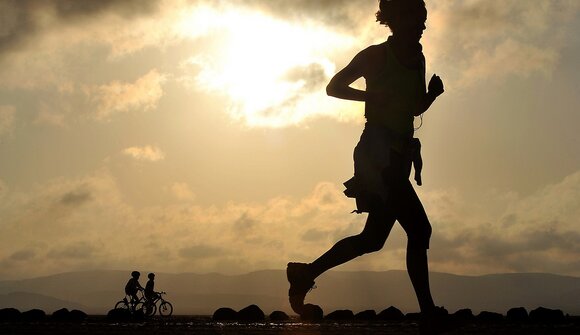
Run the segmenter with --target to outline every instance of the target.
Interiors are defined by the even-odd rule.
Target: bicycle
[[[128,295],[125,296],[122,300],[118,301],[115,305],[115,309],[121,309],[128,310],[132,313],[136,312],[135,311],[143,309],[146,302],[146,299],[142,290],[139,290],[137,295],[139,299],[135,301],[132,296]]]
[[[146,316],[150,316],[154,315],[158,310],[160,315],[165,317],[167,316],[171,316],[173,312],[173,307],[170,302],[163,299],[162,295],[166,295],[166,292],[155,292],[155,297],[151,300],[143,302],[143,311]]]

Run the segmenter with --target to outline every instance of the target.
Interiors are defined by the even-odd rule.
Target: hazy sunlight
[[[335,66],[326,56],[335,48],[348,46],[353,42],[350,37],[331,32],[319,27],[305,25],[301,26],[277,20],[257,12],[240,11],[219,12],[209,8],[196,8],[180,25],[181,32],[189,36],[196,37],[202,32],[213,30],[224,35],[223,40],[219,41],[219,51],[194,57],[188,61],[200,67],[196,80],[198,86],[213,92],[224,93],[231,101],[230,112],[234,118],[243,120],[247,125],[277,127],[297,123],[317,112],[316,99],[308,99],[309,95],[321,93],[328,79],[335,72]]]

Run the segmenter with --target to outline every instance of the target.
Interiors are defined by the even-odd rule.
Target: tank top
[[[413,122],[414,118],[413,111],[420,100],[426,92],[425,81],[425,64],[423,56],[421,52],[421,65],[416,69],[411,69],[399,63],[392,49],[392,39],[390,36],[385,43],[386,49],[385,67],[375,76],[366,78],[367,90],[376,90],[388,92],[389,95],[386,104],[379,105],[367,102],[365,105],[365,117],[369,123],[377,124],[385,128],[395,137],[399,139],[408,139],[412,138],[414,130]]]

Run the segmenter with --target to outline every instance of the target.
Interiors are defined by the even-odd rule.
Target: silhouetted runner
[[[419,139],[413,138],[414,128],[414,117],[421,116],[444,90],[442,80],[434,74],[426,90],[425,84],[425,59],[419,42],[426,27],[427,11],[423,0],[380,0],[376,18],[379,23],[388,26],[392,33],[384,43],[373,45],[359,52],[348,65],[333,77],[327,87],[328,95],[342,99],[365,102],[365,128],[354,151],[354,177],[345,183],[347,196],[356,198],[357,213],[368,212],[368,216],[364,229],[360,234],[343,239],[312,263],[288,263],[287,276],[290,283],[289,298],[293,311],[302,315],[305,296],[314,284],[314,279],[326,271],[364,254],[381,250],[395,221],[399,222],[408,236],[407,253],[407,269],[419,302],[424,325],[429,325],[442,310],[434,305],[429,286],[427,253],[431,232],[431,226],[424,209],[409,180],[411,165],[415,164],[415,180],[421,185],[420,171],[422,166]],[[361,77],[366,79],[366,91],[358,90],[348,86]]]

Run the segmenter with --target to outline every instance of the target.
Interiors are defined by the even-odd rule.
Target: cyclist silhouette
[[[143,289],[139,282],[140,272],[136,271],[131,272],[131,277],[128,281],[125,287],[125,294],[131,297],[131,304],[134,305],[139,301],[137,294],[138,291]]]
[[[420,173],[422,165],[419,139],[413,138],[414,128],[414,117],[421,116],[444,90],[443,83],[437,75],[433,75],[427,88],[425,84],[425,61],[420,40],[426,27],[427,11],[423,0],[380,0],[376,18],[379,23],[389,27],[392,33],[384,43],[370,46],[357,54],[348,65],[333,77],[327,87],[327,94],[337,98],[364,102],[366,122],[364,130],[354,152],[354,177],[345,183],[347,196],[356,198],[357,213],[368,212],[365,226],[361,233],[341,240],[312,263],[288,263],[287,276],[290,283],[289,298],[291,306],[296,313],[303,314],[305,294],[314,286],[314,280],[325,271],[365,254],[381,250],[396,220],[400,223],[408,237],[406,262],[408,272],[418,300],[425,327],[432,329],[432,325],[444,311],[434,305],[429,285],[427,251],[431,234],[431,226],[424,209],[409,179],[411,168],[415,164],[415,180],[421,185]],[[353,89],[350,84],[362,77],[366,79],[366,90]]]
[[[154,284],[155,274],[153,273],[149,273],[148,276],[149,280],[147,281],[146,286],[144,292],[145,298],[149,301],[154,301],[159,295],[159,293],[154,291]]]

